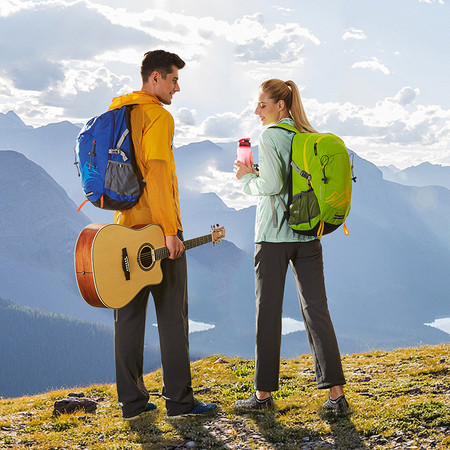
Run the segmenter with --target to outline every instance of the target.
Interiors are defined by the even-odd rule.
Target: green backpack
[[[352,176],[352,167],[347,149],[343,141],[338,137],[330,133],[304,133],[287,124],[279,123],[271,128],[282,128],[295,134],[292,141],[289,181],[289,198],[287,206],[278,194],[277,198],[280,202],[289,225],[295,232],[304,235],[320,237],[333,231],[343,224],[345,234],[349,234],[344,222],[350,211],[352,180],[356,182],[356,177]]]

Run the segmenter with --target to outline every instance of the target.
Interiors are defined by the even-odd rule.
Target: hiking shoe
[[[271,396],[263,400],[259,400],[254,392],[249,398],[242,400],[237,400],[234,405],[236,410],[246,411],[257,410],[272,409],[274,408],[274,404],[273,400]]]
[[[341,396],[337,398],[338,399],[333,400],[329,397],[322,407],[323,411],[335,414],[345,414],[349,412],[349,405],[344,395]]]
[[[156,410],[157,408],[156,404],[150,402],[148,403],[147,403],[144,410],[140,413],[136,415],[132,416],[123,416],[123,419],[126,420],[133,420],[139,418],[144,413],[152,410]]]
[[[217,404],[213,403],[204,403],[200,401],[196,400],[196,402],[195,406],[191,410],[184,413],[169,415],[171,417],[196,416],[207,414],[213,412],[217,410]]]

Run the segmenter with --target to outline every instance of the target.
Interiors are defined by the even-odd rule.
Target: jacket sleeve
[[[267,196],[279,194],[283,188],[282,161],[280,156],[276,148],[276,144],[271,135],[267,130],[261,136],[259,143],[259,176],[252,174],[246,174],[240,179],[243,189],[246,194],[257,196]]]
[[[152,123],[145,123],[145,117],[143,117],[144,122],[143,131],[141,138],[141,144],[142,152],[140,156],[140,166],[143,172],[142,174],[145,180],[149,206],[153,223],[160,224],[163,229],[165,235],[176,235],[178,230],[177,219],[177,204],[176,204],[174,183],[176,179],[175,168],[172,151],[172,142],[174,131],[174,124],[173,117],[167,111],[162,111],[162,114],[156,117]]]

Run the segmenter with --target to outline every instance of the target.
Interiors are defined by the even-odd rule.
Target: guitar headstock
[[[212,225],[211,228],[212,243],[215,244],[219,242],[220,242],[221,239],[225,237],[225,230],[223,226],[221,227],[220,228],[218,223],[216,226]]]

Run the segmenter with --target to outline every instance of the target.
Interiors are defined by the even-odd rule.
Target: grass
[[[159,408],[130,423],[122,421],[114,384],[73,388],[98,401],[96,414],[87,414],[82,411],[72,414],[52,415],[54,402],[67,396],[69,390],[53,391],[38,395],[0,400],[0,447],[19,449],[31,448],[48,449],[145,449],[186,448],[186,443],[195,442],[195,448],[273,448],[294,449],[303,448],[326,449],[429,448],[442,449],[450,447],[450,401],[449,344],[342,356],[347,379],[346,394],[353,411],[350,416],[343,418],[329,418],[319,411],[328,393],[316,389],[311,355],[304,355],[292,360],[281,360],[280,389],[274,395],[277,411],[242,415],[235,414],[232,405],[236,399],[245,398],[253,392],[254,361],[222,356],[223,362],[215,355],[192,363],[193,386],[197,399],[217,402],[220,406],[219,415],[201,418],[168,419],[165,413],[164,402],[159,396],[154,398]],[[145,375],[146,385],[150,392],[159,392],[161,387],[161,370]]]

